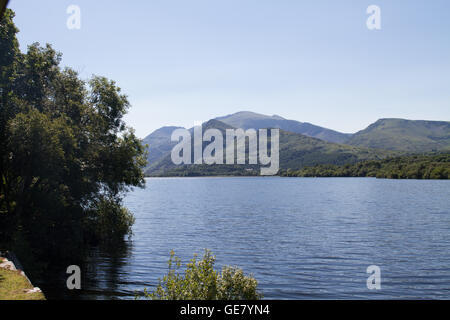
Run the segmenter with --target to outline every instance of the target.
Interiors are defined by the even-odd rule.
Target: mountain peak
[[[249,129],[278,128],[287,131],[298,133],[317,138],[330,142],[339,143],[343,143],[347,141],[350,135],[310,124],[292,120],[288,120],[278,115],[269,116],[249,111],[243,111],[214,119],[236,128]]]
[[[232,120],[230,121],[243,120],[251,119],[253,120],[257,119],[259,120],[268,119],[272,119],[283,120],[285,119],[277,115],[270,116],[250,111],[239,111],[239,112],[216,118],[215,119],[220,121],[225,120]]]
[[[286,120],[286,119],[278,115],[275,114],[273,115],[272,116],[273,119],[282,120]]]
[[[143,139],[145,141],[152,138],[153,137],[158,137],[162,136],[171,135],[172,132],[177,129],[181,128],[183,127],[173,126],[164,126],[154,131]]]

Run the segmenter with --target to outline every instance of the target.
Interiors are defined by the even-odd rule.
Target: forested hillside
[[[299,170],[288,169],[280,172],[280,176],[303,177],[370,177],[400,179],[450,179],[450,153],[429,155],[417,155],[389,158],[381,160],[373,160],[365,161],[354,164],[349,164],[341,166],[329,165],[324,165],[312,167],[306,167]]]

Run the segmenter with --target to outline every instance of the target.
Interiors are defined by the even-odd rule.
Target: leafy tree
[[[55,258],[80,256],[85,245],[92,243],[121,241],[125,235],[130,234],[134,219],[131,213],[122,206],[123,195],[133,187],[142,187],[145,183],[142,169],[146,166],[145,150],[132,128],[127,127],[123,119],[130,105],[127,99],[115,82],[102,77],[95,76],[87,82],[82,80],[74,70],[60,67],[61,55],[48,44],[43,47],[36,43],[29,46],[26,54],[19,51],[16,36],[18,31],[13,22],[14,13],[8,9],[0,24],[0,152],[0,245],[20,252],[22,257],[32,256],[43,261]]]
[[[209,250],[206,249],[202,260],[198,261],[196,254],[186,266],[186,270],[183,274],[178,271],[181,269],[181,261],[172,251],[168,262],[169,270],[168,274],[163,277],[155,290],[151,292],[144,290],[144,297],[156,300],[260,300],[262,296],[257,289],[257,281],[251,276],[245,276],[242,270],[238,268],[225,266],[220,273],[214,270],[215,258]]]

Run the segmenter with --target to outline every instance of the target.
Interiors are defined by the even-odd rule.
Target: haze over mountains
[[[228,128],[256,129],[271,128],[280,128],[280,168],[287,169],[299,169],[306,166],[312,166],[320,164],[349,164],[368,159],[378,159],[408,153],[416,153],[450,151],[450,122],[442,121],[418,121],[399,119],[381,119],[372,124],[367,128],[354,134],[343,133],[308,123],[285,119],[277,115],[269,116],[250,112],[244,111],[229,115],[215,118],[203,124],[204,129],[215,128],[223,132]],[[144,144],[149,144],[148,166],[146,170],[146,175],[215,175],[219,174],[228,175],[255,174],[259,166],[251,165],[187,165],[175,166],[171,161],[170,155],[172,148],[178,143],[170,141],[172,132],[179,127],[167,126],[154,131],[143,140]]]

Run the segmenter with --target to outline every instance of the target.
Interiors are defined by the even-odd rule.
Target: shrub
[[[151,292],[144,290],[144,296],[149,299],[158,300],[258,300],[262,298],[262,294],[257,291],[258,281],[251,276],[246,276],[240,268],[225,266],[220,273],[214,270],[215,258],[209,250],[206,249],[202,260],[198,261],[196,254],[186,266],[186,270],[183,274],[179,273],[182,265],[180,260],[172,250],[168,263],[169,269],[168,274],[159,280],[159,284],[155,290]]]

